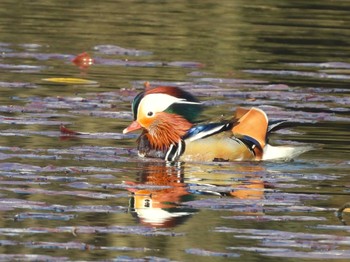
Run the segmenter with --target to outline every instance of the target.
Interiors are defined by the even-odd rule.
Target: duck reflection
[[[185,183],[184,182],[184,174],[182,166],[172,166],[161,163],[148,163],[141,169],[143,169],[138,175],[138,180],[136,184],[134,182],[135,188],[129,189],[133,194],[129,204],[130,211],[142,224],[154,227],[173,227],[180,224],[192,215],[195,211],[194,209],[184,208],[180,206],[181,202],[190,200],[191,196]],[[139,188],[140,184],[144,186],[144,188]]]
[[[235,189],[230,192],[231,196],[241,199],[257,200],[265,198],[265,188],[273,187],[261,179],[261,175],[265,173],[265,168],[260,165],[250,164],[252,165],[240,165],[236,167],[236,172],[239,174],[244,174],[240,181],[236,181],[230,185]],[[236,178],[240,176],[236,175]]]
[[[196,171],[190,170],[186,176],[186,182],[185,184],[184,165],[170,165],[160,162],[151,163],[142,163],[141,170],[138,174],[136,182],[125,182],[133,187],[128,189],[132,194],[129,205],[130,213],[135,217],[144,225],[152,227],[174,227],[182,223],[197,211],[196,209],[186,208],[181,203],[188,201],[193,200],[196,195],[212,195],[222,197],[228,196],[244,200],[256,200],[263,199],[266,185],[260,178],[261,172],[265,169],[258,165],[239,165],[229,166],[236,172],[218,173],[208,172],[207,168],[200,168]],[[233,177],[236,181],[232,182]]]
[[[264,191],[265,185],[263,181],[255,180],[250,180],[245,183],[240,184],[236,185],[236,189],[231,191],[230,194],[231,196],[242,199],[248,199],[255,200],[262,199],[264,196]]]
[[[187,175],[190,175],[192,181],[197,181],[196,185],[205,185],[208,190],[202,193],[213,194],[224,196],[229,196],[240,199],[249,200],[257,200],[265,198],[265,188],[272,187],[261,178],[266,174],[266,168],[258,163],[246,162],[243,163],[226,163],[226,165],[222,165],[212,166],[208,165],[198,166],[195,169],[191,168],[193,170],[187,170]]]

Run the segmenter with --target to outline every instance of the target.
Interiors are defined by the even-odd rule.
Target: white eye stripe
[[[170,95],[164,94],[149,94],[144,97],[140,103],[138,109],[138,113],[144,115],[148,115],[149,112],[155,113],[159,112],[163,112],[165,110],[171,105],[175,103],[182,104],[200,104],[202,103],[188,101],[182,98],[178,98]]]

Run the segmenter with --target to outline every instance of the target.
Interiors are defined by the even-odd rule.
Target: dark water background
[[[349,208],[337,214],[337,210],[350,201],[349,163],[350,77],[350,1],[265,0],[205,1],[28,1],[2,0],[0,4],[0,120],[0,261],[43,261],[58,260],[127,261],[222,261],[226,260],[259,261],[311,261],[347,261],[350,257],[350,224]],[[230,115],[237,106],[261,106],[272,119],[291,119],[299,121],[302,125],[275,134],[270,141],[275,144],[311,144],[317,149],[301,155],[293,162],[267,163],[185,163],[180,166],[167,166],[160,161],[138,159],[135,149],[135,135],[123,136],[120,131],[131,121],[130,102],[146,80],[155,85],[160,84],[177,85],[197,95],[208,106],[203,117],[213,119]],[[88,52],[96,63],[85,70],[70,61],[81,52]],[[78,78],[92,81],[87,84],[58,83],[42,80],[49,78]],[[74,136],[60,133],[61,124],[82,134]]]

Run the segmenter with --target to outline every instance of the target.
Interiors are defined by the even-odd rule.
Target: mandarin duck
[[[128,127],[123,130],[123,134],[138,130],[143,130],[138,139],[138,154],[143,157],[155,157],[162,158],[167,161],[230,161],[253,160],[272,160],[279,159],[288,160],[310,149],[310,147],[272,146],[267,143],[268,134],[286,121],[269,121],[265,111],[255,107],[248,109],[238,108],[231,119],[212,123],[195,123],[204,106],[191,94],[178,87],[166,86],[159,86],[154,88],[149,88],[137,94],[132,103],[132,109],[134,120]]]

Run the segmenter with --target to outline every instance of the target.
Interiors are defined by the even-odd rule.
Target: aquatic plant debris
[[[111,234],[134,235],[139,235],[151,237],[152,236],[163,236],[180,237],[186,235],[183,233],[177,233],[166,230],[153,229],[148,227],[136,226],[110,226],[106,227],[100,226],[70,226],[68,227],[62,227],[50,228],[46,227],[20,228],[0,228],[0,234],[36,234],[61,233],[87,234]]]
[[[327,234],[319,234],[281,231],[275,230],[243,229],[224,227],[217,227],[213,231],[224,233],[234,233],[234,238],[251,239],[258,240],[262,246],[262,249],[258,246],[254,248],[250,247],[249,248],[258,250],[262,254],[266,256],[305,258],[316,258],[320,259],[324,255],[326,259],[335,258],[349,258],[350,251],[338,248],[343,245],[349,245],[350,237]],[[300,248],[307,249],[307,251],[298,251],[293,249],[295,248]],[[235,249],[233,246],[233,248],[229,247],[229,249]]]
[[[218,257],[232,258],[233,257],[239,257],[240,255],[235,253],[217,252],[205,250],[192,248],[193,249],[186,249],[185,252],[189,254],[197,255],[201,256]]]
[[[130,48],[125,48],[115,45],[110,45],[106,44],[108,45],[97,45],[93,47],[93,49],[103,54],[112,55],[118,54],[119,55],[139,56],[147,56],[152,54],[152,52],[143,50],[132,49]]]
[[[4,246],[18,245],[22,245],[28,248],[32,248],[55,249],[63,249],[67,250],[71,249],[84,250],[98,250],[121,251],[130,251],[137,252],[158,251],[146,248],[135,248],[123,246],[98,246],[90,244],[79,242],[78,241],[61,243],[59,242],[55,242],[33,241],[28,242],[16,241],[0,241],[1,245]]]
[[[19,213],[14,216],[14,220],[19,221],[27,219],[35,219],[54,220],[60,220],[67,221],[73,219],[74,219],[75,215],[64,214],[50,213]]]
[[[241,220],[253,220],[257,222],[262,221],[309,221],[323,221],[327,219],[323,217],[299,216],[279,216],[259,215],[257,216],[223,216],[222,218],[226,219]]]
[[[0,88],[35,88],[39,87],[37,85],[32,83],[18,82],[0,82]]]
[[[69,259],[68,257],[43,255],[33,254],[0,254],[0,260],[7,261],[48,261],[52,260],[60,262],[63,261],[69,261]]]

